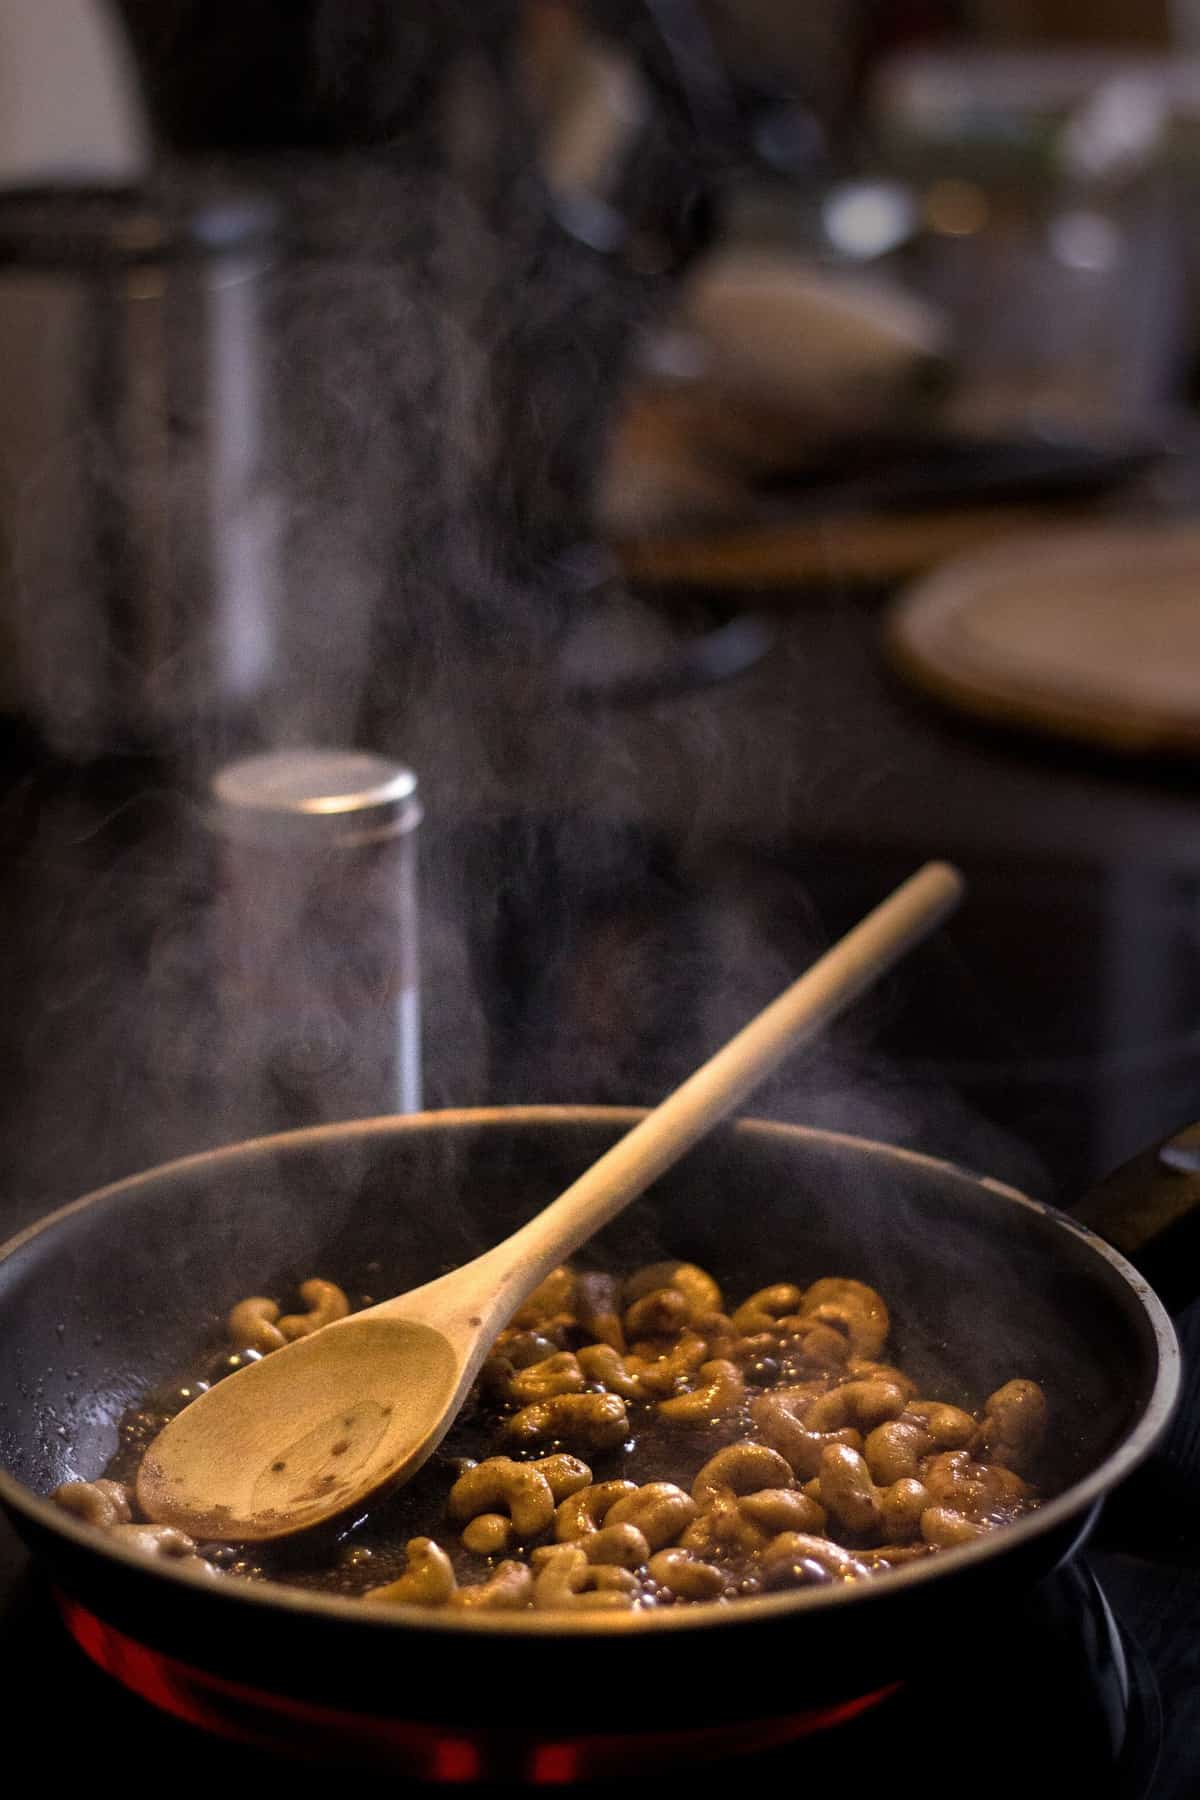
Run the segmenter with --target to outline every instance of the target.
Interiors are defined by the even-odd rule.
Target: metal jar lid
[[[405,835],[418,827],[422,817],[415,772],[403,764],[370,752],[324,748],[294,748],[261,754],[227,765],[212,779],[213,823],[221,835],[257,846],[316,850],[367,843]]]

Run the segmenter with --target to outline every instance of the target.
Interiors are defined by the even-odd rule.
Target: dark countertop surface
[[[1200,1112],[1199,770],[1128,765],[972,729],[911,699],[879,665],[872,598],[810,596],[777,609],[773,651],[739,680],[671,700],[565,720],[563,757],[529,783],[478,791],[431,718],[414,707],[390,734],[423,774],[422,903],[427,1103],[437,1106],[523,1099],[651,1100],[901,875],[931,853],[961,862],[972,896],[950,928],[766,1094],[761,1110],[919,1145],[1060,1198]],[[213,849],[197,797],[154,765],[130,759],[79,771],[49,763],[16,727],[0,736],[0,1173],[0,1230],[10,1231],[84,1190],[148,1164],[280,1120],[247,1116],[212,1062]],[[1172,1486],[1151,1479],[1116,1505],[1095,1559],[1116,1610],[1151,1656],[1167,1710],[1166,1749],[1153,1800],[1183,1800],[1200,1786],[1200,1544],[1195,1530],[1200,1394],[1193,1375],[1173,1445]],[[25,1556],[0,1525],[0,1593],[16,1593]],[[1189,1342],[1200,1346],[1195,1308],[1184,1320]]]

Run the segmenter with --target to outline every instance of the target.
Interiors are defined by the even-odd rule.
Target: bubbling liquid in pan
[[[267,1545],[197,1544],[177,1529],[137,1522],[133,1485],[142,1454],[166,1421],[213,1381],[352,1310],[337,1284],[316,1278],[299,1289],[305,1310],[283,1315],[275,1300],[254,1295],[228,1316],[229,1348],[173,1389],[150,1396],[122,1419],[119,1450],[101,1479],[57,1488],[57,1503],[151,1555],[178,1558],[216,1578],[267,1580],[390,1606],[584,1612],[727,1603],[768,1591],[870,1579],[998,1530],[1039,1503],[1035,1478],[1048,1427],[1045,1397],[1036,1383],[1016,1375],[971,1411],[919,1392],[913,1380],[886,1359],[890,1320],[884,1297],[853,1277],[823,1277],[801,1287],[785,1279],[748,1296],[731,1310],[715,1277],[693,1264],[666,1260],[620,1276],[558,1268],[530,1297],[496,1341],[467,1404],[435,1457],[404,1487],[379,1499],[365,1514]]]

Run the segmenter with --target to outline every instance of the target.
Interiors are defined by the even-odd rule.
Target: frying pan
[[[948,1656],[960,1661],[1003,1597],[1047,1574],[1081,1544],[1105,1494],[1144,1458],[1166,1426],[1179,1384],[1179,1350],[1166,1310],[1141,1274],[1108,1243],[1060,1211],[942,1161],[853,1137],[759,1121],[728,1126],[690,1154],[591,1247],[598,1261],[625,1267],[671,1254],[709,1266],[735,1298],[769,1282],[851,1274],[881,1288],[896,1320],[891,1353],[930,1393],[972,1403],[1014,1375],[1042,1382],[1053,1412],[1046,1503],[991,1537],[867,1582],[770,1594],[727,1607],[573,1617],[518,1613],[441,1615],[198,1575],[118,1548],[41,1497],[63,1479],[95,1477],[113,1452],[120,1413],[149,1389],[188,1368],[229,1307],[248,1292],[276,1292],[317,1271],[356,1291],[400,1292],[469,1257],[532,1215],[642,1115],[630,1109],[527,1107],[362,1121],[285,1134],[196,1155],[102,1189],[53,1215],[0,1249],[0,1497],[24,1538],[45,1559],[69,1625],[92,1657],[158,1703],[255,1742],[286,1736],[293,1749],[382,1760],[419,1776],[479,1768],[480,1744],[506,1743],[510,1777],[543,1770],[547,1743],[573,1745],[571,1768],[611,1767],[616,1743],[644,1770],[654,1759],[798,1733]],[[1200,1177],[1147,1156],[1094,1202],[1129,1246],[1194,1205]]]

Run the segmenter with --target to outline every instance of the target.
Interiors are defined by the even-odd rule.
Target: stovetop
[[[1195,928],[1200,846],[1175,775],[1163,783],[969,742],[880,689],[844,611],[792,639],[744,685],[681,703],[685,724],[667,747],[693,751],[695,766],[665,769],[652,806],[585,816],[539,806],[471,818],[428,789],[422,840],[427,1102],[433,1106],[526,1100],[652,1101],[811,955],[931,852],[957,858],[972,884],[965,910],[821,1047],[766,1092],[756,1110],[916,1145],[1061,1198],[1200,1112],[1200,939]],[[160,775],[135,766],[81,773],[51,768],[0,732],[0,987],[0,1062],[0,1231],[6,1232],[99,1182],[228,1136],[203,1060],[209,852],[199,806]],[[1200,1778],[1200,1307],[1178,1321],[1190,1365],[1183,1405],[1164,1450],[1112,1500],[1087,1556],[1120,1630],[1083,1567],[1057,1575],[1003,1623],[988,1617],[939,1671],[913,1671],[902,1693],[836,1734],[761,1761],[771,1780],[835,1779],[849,1748],[862,1768],[913,1769],[922,1786],[993,1792],[1194,1800]],[[0,1523],[0,1653],[7,1667],[6,1751],[46,1757],[44,1695],[72,1726],[54,1739],[59,1773],[96,1775],[95,1742],[184,1750],[195,1772],[247,1777],[263,1765],[255,1752],[205,1743],[121,1695],[71,1647],[8,1528]],[[856,737],[796,711],[799,691],[864,714],[893,760],[870,777]],[[751,759],[750,719],[776,744],[795,803],[768,804]],[[705,770],[744,758],[723,810],[695,810]],[[663,711],[628,728],[644,742],[670,725]]]
[[[891,1696],[849,1721],[790,1745],[704,1766],[711,1778],[858,1793],[880,1778],[899,1794],[905,1774],[967,1772],[973,1796],[1022,1794],[1036,1800],[1074,1790],[1094,1800],[1148,1800],[1160,1793],[1185,1791],[1154,1785],[1164,1759],[1160,1693],[1150,1661],[1116,1619],[1093,1572],[1074,1564],[1058,1572],[1001,1617],[979,1622],[936,1669],[918,1670]],[[95,1780],[100,1744],[113,1746],[123,1768],[186,1768],[195,1781],[290,1780],[288,1757],[221,1740],[164,1715],[119,1687],[64,1639],[51,1599],[36,1576],[19,1580],[6,1605],[4,1636],[19,1639],[20,1652],[7,1665],[8,1749],[16,1752],[26,1731],[31,1754],[44,1727],[41,1707],[48,1692],[71,1727],[54,1740],[54,1773],[63,1782]],[[329,1765],[328,1779],[353,1777],[354,1767]],[[617,1782],[586,1782],[591,1791],[615,1791]],[[848,1785],[850,1770],[862,1788]]]

